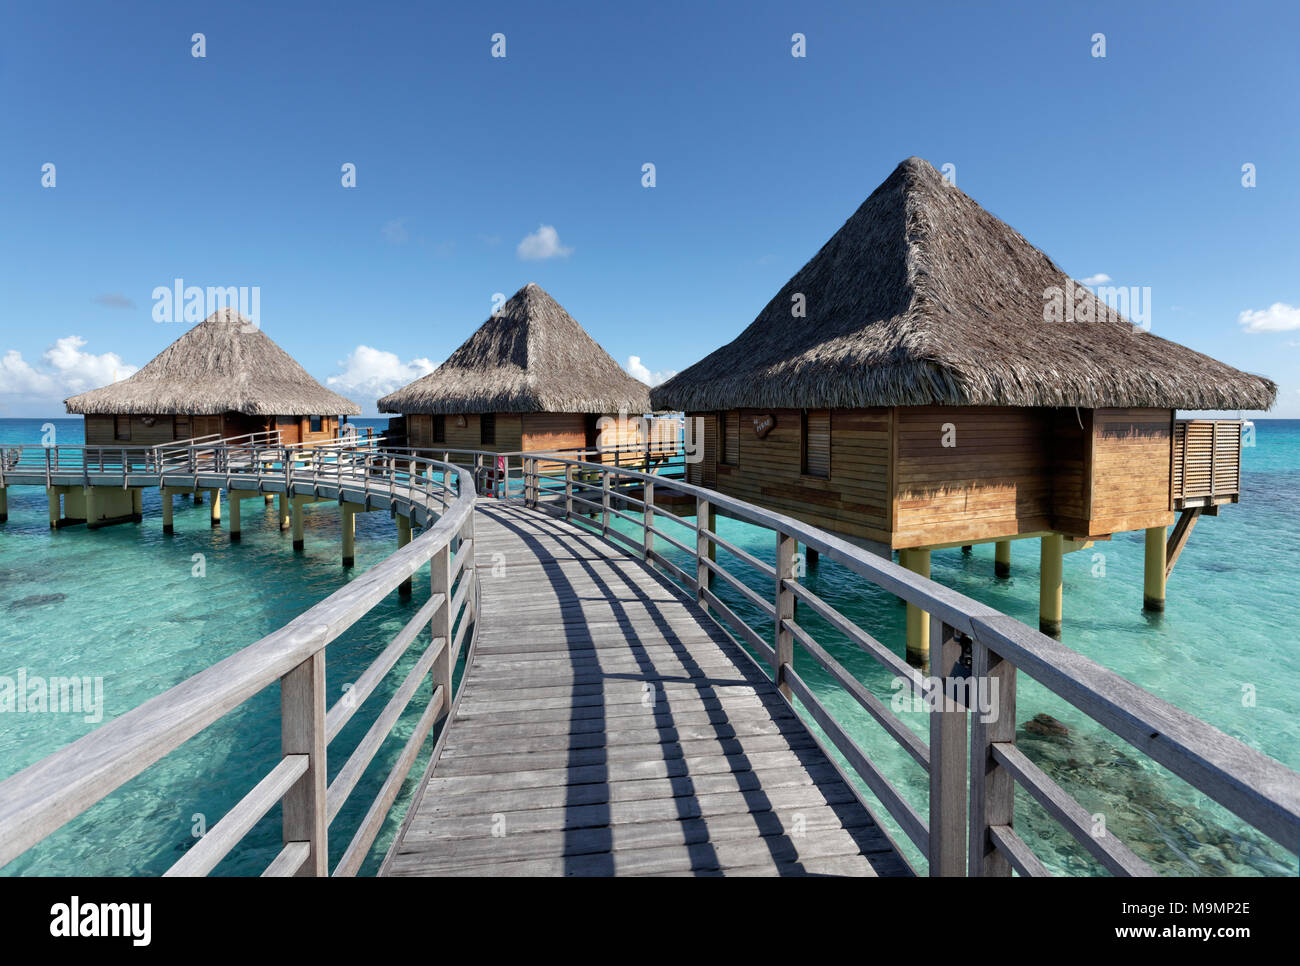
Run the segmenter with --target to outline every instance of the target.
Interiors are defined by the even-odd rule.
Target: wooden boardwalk
[[[381,871],[382,875],[912,875],[911,870],[769,679],[705,614],[654,571],[579,527],[522,507],[484,501],[476,515],[476,560],[483,589],[478,645],[439,759],[418,793]]]

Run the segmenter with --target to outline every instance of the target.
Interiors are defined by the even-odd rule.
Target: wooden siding
[[[701,459],[687,465],[687,481],[692,484],[712,488],[718,488],[717,461],[717,421],[715,413],[689,413],[686,418],[699,420],[698,426],[702,428],[701,438],[696,441]],[[731,492],[728,488],[722,492]]]
[[[1170,467],[1172,447],[1172,411],[1165,409],[1107,409],[1094,412],[1091,534],[1097,535],[1173,524],[1170,500]]]
[[[1053,482],[1050,449],[1053,413],[1049,410],[988,407],[899,407],[897,423],[898,436],[896,514],[891,544],[896,548],[919,547],[965,540],[990,539],[1049,529]]]
[[[1242,438],[1242,425],[1236,421],[1178,420],[1174,424],[1171,489],[1175,510],[1185,501],[1199,504],[1235,501],[1239,494]]]
[[[719,416],[720,423],[719,427],[723,435],[722,456],[721,462],[733,466],[739,465],[739,412],[734,410]]]
[[[1071,408],[1053,409],[1051,429],[1052,527],[1068,536],[1085,536],[1090,533],[1091,525],[1093,442],[1093,411]]]

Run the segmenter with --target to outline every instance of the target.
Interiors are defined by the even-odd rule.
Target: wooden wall
[[[444,441],[435,443],[433,439],[433,416],[422,414],[405,414],[409,446],[432,451],[440,449],[451,450],[482,450],[494,452],[518,452],[522,447],[522,416],[518,413],[496,413],[495,418],[495,444],[489,445],[481,443],[481,423],[479,414],[465,414],[466,426],[457,426],[458,414],[448,414],[444,416]]]
[[[130,417],[130,440],[116,440],[116,417],[111,415],[85,415],[85,441],[87,445],[118,446],[126,445],[146,448],[173,440],[173,417],[169,415],[158,415],[154,417],[154,426],[145,425],[145,416],[135,415]]]
[[[1170,470],[1173,412],[1167,409],[1106,409],[1094,413],[1091,525],[1093,535],[1173,524],[1174,519],[1170,499]]]
[[[520,449],[531,452],[553,450],[582,449],[586,444],[586,415],[581,413],[522,413],[522,437]]]

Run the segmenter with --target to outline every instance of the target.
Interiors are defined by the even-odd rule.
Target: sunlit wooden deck
[[[576,526],[516,505],[480,503],[475,526],[476,557],[482,588],[479,638],[460,702],[436,760],[382,868],[383,875],[911,875],[911,870],[770,680],[695,603],[685,599],[658,573]]]

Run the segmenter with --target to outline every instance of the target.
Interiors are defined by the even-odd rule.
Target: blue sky
[[[1080,279],[1105,274],[1117,285],[1151,287],[1153,331],[1280,383],[1276,416],[1300,417],[1300,205],[1297,37],[1300,18],[1296,4],[1026,4],[606,3],[397,4],[6,3],[0,27],[0,416],[57,415],[61,396],[130,372],[179,335],[181,324],[152,321],[152,291],[179,278],[192,285],[259,286],[261,327],[319,379],[363,402],[441,361],[491,313],[492,297],[534,280],[551,292],[621,364],[636,356],[652,374],[680,370],[735,336],[905,156],[956,166],[957,184]],[[518,246],[545,225],[543,255],[526,260]],[[357,187],[341,186],[342,164],[356,164]],[[793,33],[806,35],[807,57],[791,57]],[[641,186],[644,162],[656,164],[656,187]],[[506,58],[490,56],[496,32],[506,34]],[[56,187],[41,187],[43,164],[55,163]],[[1091,56],[1095,32],[1106,34],[1106,58]],[[193,33],[205,34],[206,58],[192,57]],[[1255,165],[1257,187],[1242,187],[1245,163]]]

